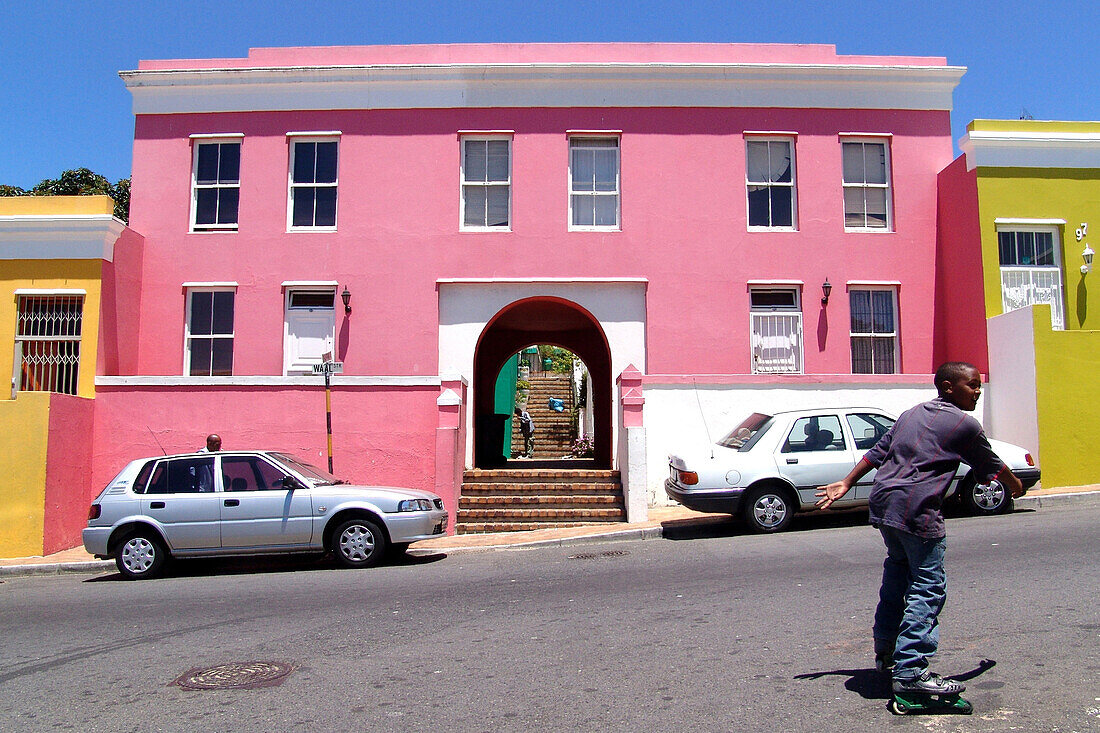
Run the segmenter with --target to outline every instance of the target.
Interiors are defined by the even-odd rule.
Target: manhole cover
[[[250,689],[278,684],[295,668],[291,664],[280,662],[247,662],[245,663],[232,663],[203,668],[195,668],[185,673],[175,680],[175,684],[186,689],[199,690],[228,689]]]
[[[616,557],[629,555],[629,552],[624,550],[612,550],[599,553],[583,553],[569,556],[569,559],[597,559],[603,557]]]

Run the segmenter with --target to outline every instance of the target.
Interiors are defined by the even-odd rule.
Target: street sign
[[[315,374],[342,374],[343,370],[343,363],[338,361],[326,361],[319,364],[314,364],[311,371]]]

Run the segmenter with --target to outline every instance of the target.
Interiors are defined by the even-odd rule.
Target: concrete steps
[[[464,473],[455,530],[457,534],[517,531],[626,522],[620,477],[618,471],[579,469],[544,469],[506,468],[502,469],[473,469]]]

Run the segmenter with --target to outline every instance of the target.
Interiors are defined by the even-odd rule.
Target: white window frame
[[[621,133],[583,132],[577,131],[568,133],[567,156],[568,220],[568,231],[621,231],[622,219],[621,142]],[[590,139],[614,140],[616,176],[614,191],[575,191],[573,187],[573,153],[576,148],[585,149],[583,145],[574,145],[578,141]],[[614,196],[616,204],[615,211],[616,222],[612,225],[575,225],[573,213],[573,196]],[[608,146],[589,148],[593,150],[603,150],[612,149]]]
[[[215,375],[219,377],[233,376],[236,353],[235,345],[235,330],[237,323],[237,313],[236,284],[193,284],[185,283],[184,342],[184,348],[182,374],[190,377],[191,353],[192,339],[205,339],[220,340],[227,339],[232,342],[232,356],[229,375]],[[233,309],[233,331],[227,334],[191,334],[192,297],[196,293],[213,293],[215,292],[229,292],[234,294]],[[216,376],[207,374],[193,376]]]
[[[243,159],[243,133],[199,134],[191,135],[192,149],[191,194],[189,228],[190,233],[237,232],[239,228],[240,212],[240,166]],[[236,182],[224,183],[219,180],[212,184],[199,184],[198,179],[199,151],[202,145],[215,145],[234,144],[238,145],[238,178]],[[198,211],[198,191],[207,189],[236,189],[238,193],[238,202],[235,220],[232,224],[198,224],[196,220]]]
[[[849,300],[849,309],[850,361],[852,373],[856,374],[854,361],[855,357],[854,343],[856,339],[891,338],[893,342],[893,362],[890,366],[891,372],[877,371],[877,365],[872,364],[873,372],[858,372],[858,374],[896,374],[900,372],[900,328],[898,304],[898,295],[896,287],[886,285],[850,284],[848,288]],[[851,316],[851,295],[856,292],[872,292],[870,291],[887,292],[891,293],[891,304],[894,328],[893,332],[855,332],[851,330],[852,321]]]
[[[890,233],[894,231],[894,220],[892,198],[892,170],[891,139],[890,135],[852,135],[842,134],[840,138],[841,146],[841,169],[842,187],[841,208],[844,231],[862,233]],[[882,145],[884,153],[884,183],[848,182],[844,180],[843,161],[844,144],[849,143]],[[847,221],[847,211],[843,193],[855,189],[865,191],[871,189],[884,190],[886,223],[884,227],[850,226]],[[866,208],[864,206],[864,221],[867,221]]]
[[[512,133],[461,133],[459,151],[460,156],[459,225],[460,230],[466,232],[511,232],[513,218],[512,201],[513,142]],[[507,141],[508,153],[508,173],[505,181],[467,181],[466,176],[465,164],[466,158],[466,143],[471,142]],[[502,226],[472,225],[466,223],[466,203],[465,190],[470,187],[482,187],[486,189],[498,187],[507,188],[508,196],[507,224]]]
[[[761,134],[745,133],[745,185],[746,223],[748,231],[798,231],[797,174],[796,151],[796,137],[792,135],[774,134]],[[751,225],[750,220],[750,209],[748,200],[749,186],[780,187],[789,187],[791,191],[791,226],[771,226]],[[786,143],[789,147],[791,159],[791,179],[790,183],[780,182],[753,181],[749,180],[748,152],[750,144],[781,142]]]
[[[996,243],[998,259],[999,284],[1003,313],[1037,304],[1048,303],[1051,307],[1051,325],[1053,330],[1065,330],[1065,279],[1062,269],[1062,226],[1016,219],[1010,223],[996,222]],[[1000,234],[1025,232],[1051,234],[1054,265],[1001,265],[1000,260]],[[1009,297],[1009,288],[1020,288],[1026,291],[1026,302],[1021,303]],[[1051,291],[1049,299],[1035,298],[1035,292],[1043,289]],[[1041,277],[1052,283],[1050,287],[1040,288],[1035,280]]]
[[[803,374],[805,369],[804,356],[804,340],[801,287],[776,283],[777,284],[751,285],[749,289],[750,301],[750,321],[749,325],[750,343],[750,361],[753,374]],[[788,337],[796,337],[791,350],[792,361],[788,362],[793,368],[774,368],[759,358],[758,351],[762,352],[765,347],[763,342],[768,338],[775,338],[774,334],[770,335],[765,332],[774,328],[762,328],[767,324],[777,324],[784,321],[790,325],[790,333]],[[752,304],[753,293],[780,292],[793,293],[793,306],[756,306]]]
[[[339,218],[339,178],[340,162],[342,157],[340,132],[319,132],[317,133],[287,133],[288,145],[288,153],[286,219],[287,232],[332,232],[337,230]],[[297,153],[297,143],[337,143],[336,173],[334,182],[329,183],[303,182],[297,184],[294,180],[295,157]],[[307,188],[315,189],[331,188],[337,191],[333,225],[329,226],[293,226],[294,190]]]
[[[19,391],[37,391],[78,395],[84,310],[87,300],[85,290],[15,290],[17,320],[14,337],[14,353],[11,394],[13,400]],[[41,299],[77,301],[79,305],[75,320],[49,314],[50,324],[61,324],[59,328],[46,327],[46,331],[62,331],[62,333],[19,333],[25,329],[24,303],[32,299]],[[22,385],[25,362],[31,360],[29,374],[42,382],[48,382],[48,389],[24,389]],[[53,350],[49,344],[56,344],[60,353],[63,344],[71,345],[72,354],[44,353]],[[60,381],[71,386],[72,391],[58,389]]]

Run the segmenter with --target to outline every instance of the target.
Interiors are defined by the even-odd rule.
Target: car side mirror
[[[874,428],[865,428],[864,433],[864,439],[873,439],[876,432]]]
[[[300,480],[293,476],[287,476],[283,478],[282,483],[284,489],[293,490],[298,490],[306,488],[304,484]]]

